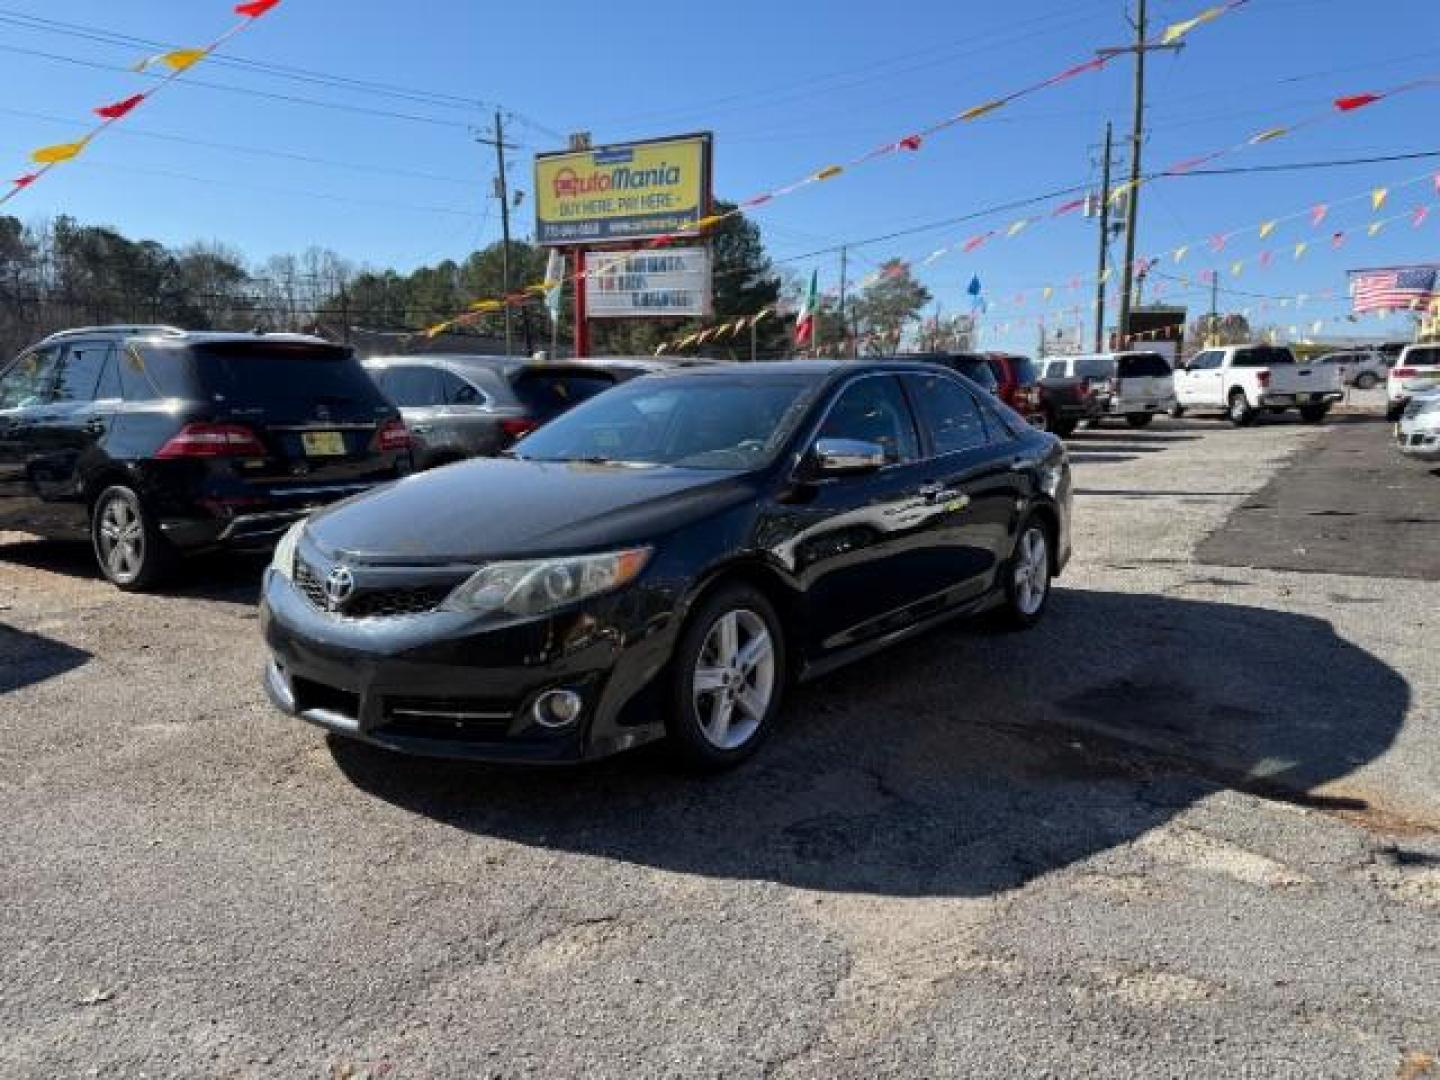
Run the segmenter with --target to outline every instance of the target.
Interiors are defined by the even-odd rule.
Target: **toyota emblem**
[[[324,590],[328,610],[337,613],[354,592],[355,582],[352,572],[346,566],[336,566],[327,576],[324,583]]]

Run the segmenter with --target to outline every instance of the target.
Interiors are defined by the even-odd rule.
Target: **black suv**
[[[50,336],[0,370],[0,528],[55,538],[89,535],[104,576],[124,590],[144,589],[160,580],[178,553],[218,547],[261,549],[271,546],[291,523],[316,508],[408,473],[411,467],[410,438],[396,409],[385,400],[349,349],[313,337],[277,334],[197,333],[150,325],[70,330]]]

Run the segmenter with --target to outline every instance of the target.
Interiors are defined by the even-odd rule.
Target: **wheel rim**
[[[1231,416],[1235,419],[1243,419],[1246,411],[1246,404],[1243,398],[1237,395],[1231,398]]]
[[[776,666],[774,641],[766,623],[758,614],[746,608],[726,612],[712,625],[698,654],[692,677],[692,698],[702,734],[711,745],[724,750],[737,749],[752,739],[767,716],[774,691]]]
[[[101,562],[111,578],[122,583],[129,583],[137,577],[143,565],[145,556],[145,540],[143,523],[137,506],[124,496],[117,495],[107,501],[101,511],[97,533],[97,540]]]
[[[1043,528],[1033,527],[1025,532],[1021,538],[1014,571],[1015,602],[1022,615],[1031,616],[1038,612],[1044,602],[1049,586],[1049,572],[1047,542]]]

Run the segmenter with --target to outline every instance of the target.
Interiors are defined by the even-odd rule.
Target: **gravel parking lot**
[[[1019,639],[972,626],[926,637],[794,694],[783,730],[750,765],[715,779],[682,777],[650,751],[579,770],[533,772],[418,762],[335,741],[273,712],[263,699],[254,604],[260,564],[199,564],[167,595],[122,596],[93,575],[88,553],[0,535],[0,958],[0,1075],[14,1076],[627,1077],[1210,1076],[1419,1077],[1440,1072],[1440,475],[1394,454],[1374,396],[1320,429],[1278,418],[1241,431],[1203,418],[1077,432],[1076,558],[1042,627]]]

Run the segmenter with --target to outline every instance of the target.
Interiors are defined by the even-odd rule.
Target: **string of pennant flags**
[[[696,345],[733,338],[745,330],[757,327],[765,319],[779,313],[779,305],[767,305],[756,312],[729,322],[723,323],[700,330],[658,345],[653,354],[659,356],[685,349]]]
[[[1160,172],[1136,181],[1126,181],[1110,189],[1108,200],[1113,205],[1120,203],[1141,186],[1165,179],[1179,177],[1227,156],[1274,141],[1298,131],[1347,116],[1379,102],[1422,89],[1440,86],[1440,73],[1419,79],[1380,92],[1349,95],[1333,99],[1328,108],[1289,125],[1268,127],[1239,142],[1218,150],[1179,161]],[[1014,220],[1007,225],[968,236],[930,252],[920,263],[926,267],[954,253],[971,254],[994,240],[1012,239],[1035,226],[1066,217],[1085,208],[1090,200],[1082,197],[1060,202],[1043,212]]]
[[[1271,217],[1175,246],[1157,254],[1138,257],[1134,265],[1136,273],[1145,273],[1167,262],[1179,268],[1195,252],[1240,254],[1229,250],[1232,240],[1243,235],[1253,236],[1262,243],[1271,238],[1283,227],[1298,221],[1308,222],[1311,232],[1290,242],[1285,252],[1292,263],[1301,261],[1320,243],[1338,251],[1357,235],[1370,239],[1378,238],[1388,227],[1404,221],[1417,230],[1433,219],[1440,220],[1435,203],[1422,202],[1391,215],[1374,219],[1363,227],[1335,230],[1324,228],[1338,208],[1361,201],[1375,214],[1389,204],[1397,193],[1425,183],[1440,197],[1440,172],[1427,173],[1337,199],[1309,205],[1293,213]],[[1181,276],[1181,281],[1213,284],[1224,274],[1238,279],[1250,268],[1267,269],[1277,264],[1278,249],[1271,245],[1245,257],[1232,259],[1227,264],[1206,269],[1191,277]],[[1053,283],[1022,288],[1011,299],[985,303],[986,312],[1024,308],[1033,296],[1045,303],[1062,290]],[[1084,287],[1107,283],[1113,272],[1108,266],[1102,273],[1071,276],[1063,287],[1072,292]]]
[[[883,158],[920,151],[927,140],[944,131],[979,120],[1025,98],[1044,91],[1088,73],[1098,72],[1119,55],[1108,53],[1072,65],[1048,77],[970,107],[896,139],[873,148],[849,160],[827,164],[788,184],[751,196],[727,211],[701,217],[687,234],[705,234],[726,221],[813,186],[824,183]],[[432,337],[507,306],[522,304],[571,282],[587,279],[603,272],[601,267],[586,269],[577,267],[572,273],[557,280],[542,281],[502,296],[474,301],[460,314],[427,328],[426,335]],[[1198,28],[1249,4],[1249,0],[1228,0],[1166,27],[1155,41],[1146,44],[1174,45]],[[664,248],[686,237],[669,234],[647,240],[640,249]]]
[[[29,157],[34,168],[11,180],[9,188],[0,197],[0,206],[38,181],[54,167],[79,157],[97,136],[130,113],[278,5],[282,0],[250,0],[234,5],[233,12],[242,18],[205,46],[175,49],[146,57],[133,66],[132,70],[142,73],[164,68],[168,73],[147,92],[138,93],[92,109],[100,121],[80,139],[44,146],[32,151]]]

